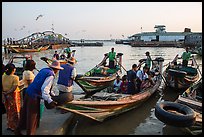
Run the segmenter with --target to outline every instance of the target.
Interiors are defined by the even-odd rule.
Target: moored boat
[[[48,46],[43,46],[45,47],[42,46],[40,47],[35,49],[33,48],[27,48],[13,47],[9,47],[9,50],[13,53],[18,53],[31,52],[39,52],[45,50],[46,50],[50,47]]]
[[[190,65],[189,63],[187,67],[181,65],[181,59],[179,60],[177,55],[172,62],[170,62],[163,73],[163,75],[167,84],[168,87],[171,87],[175,89],[176,90],[183,90],[183,91],[187,89],[190,85],[199,80],[200,76],[201,76],[199,68],[194,57],[191,58],[192,63]]]
[[[44,61],[48,64],[51,64],[53,61],[54,60],[56,59],[53,59],[45,57],[41,57],[40,59]],[[65,64],[69,61],[68,60],[65,56],[65,54],[63,59],[60,58],[58,61],[59,61],[61,65],[64,64]],[[75,54],[75,52],[77,50],[72,50],[71,55],[73,58]]]
[[[119,76],[122,72],[121,68],[122,60],[122,53],[119,53],[115,56],[117,56],[115,68],[111,69],[107,66],[106,65],[106,61],[108,57],[108,55],[106,54],[104,54],[104,58],[103,59],[100,63],[90,70],[88,71],[84,74],[83,75],[79,74],[77,76],[75,80],[75,81],[83,90],[87,95],[91,95],[97,92],[110,86],[113,86],[113,83],[117,76],[118,74]],[[118,60],[120,61],[117,61]]]
[[[156,92],[160,85],[162,81],[161,73],[162,71],[162,65],[164,60],[162,58],[158,58],[154,60],[154,63],[153,70],[158,69],[159,73],[155,76],[156,78],[155,84],[147,88],[141,90],[141,92],[132,95],[128,94],[116,93],[113,92],[109,93],[109,87],[88,97],[85,95],[78,97],[75,94],[75,100],[72,101],[62,106],[58,106],[58,108],[84,116],[92,119],[96,121],[102,122],[109,117],[117,115],[125,112],[135,108],[142,104],[143,103],[149,98],[150,98],[152,94]]]
[[[71,45],[74,46],[86,46],[90,47],[95,46],[99,47],[103,46],[103,42],[87,42],[81,41],[83,42],[72,42]]]

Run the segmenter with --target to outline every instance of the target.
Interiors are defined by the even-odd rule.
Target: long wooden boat
[[[81,42],[76,43],[78,42],[74,42],[73,41],[72,46],[86,46],[90,47],[94,46],[101,47],[103,46],[103,43],[101,42],[85,42],[79,43]]]
[[[84,116],[92,119],[96,121],[102,122],[109,117],[117,115],[125,112],[135,108],[142,104],[158,89],[160,85],[162,80],[161,73],[158,73],[158,75],[156,75],[156,79],[155,84],[148,88],[141,90],[141,92],[133,95],[127,94],[123,94],[117,93],[119,94],[113,93],[109,93],[109,88],[107,88],[88,97],[85,96],[87,95],[80,96],[82,97],[77,97],[77,95],[75,95],[75,99],[67,104],[62,106],[58,106],[58,108]],[[154,61],[158,63],[154,68],[159,65],[159,72],[163,71],[162,70],[162,66],[163,60],[159,59]]]
[[[40,59],[44,61],[48,64],[51,64],[52,63],[54,59],[49,58],[45,57],[41,57]],[[65,59],[61,59],[57,60],[59,61],[61,65],[64,64],[66,64],[68,62],[67,58],[63,58]],[[76,50],[72,50],[72,54],[71,52],[72,55],[70,56],[74,57],[75,53]]]
[[[194,57],[193,56],[191,60],[192,62],[190,65],[189,63],[187,67],[182,66],[181,61],[181,59],[179,60],[177,55],[172,62],[169,63],[167,67],[163,73],[163,75],[166,81],[167,85],[168,86],[174,88],[176,90],[183,90],[183,91],[187,89],[190,85],[199,80],[200,76],[201,76],[199,68]],[[173,63],[178,62],[176,65]]]
[[[107,60],[108,56],[107,54],[104,54],[104,57],[102,61],[97,65],[95,67],[88,71],[84,74],[83,75],[79,74],[77,76],[75,80],[75,81],[83,90],[87,95],[91,95],[106,88],[110,86],[113,86],[113,83],[117,76],[118,74],[119,76],[122,72],[121,68],[122,60],[122,53],[118,53],[117,56],[116,62],[117,62],[114,69],[110,69],[109,67],[105,65]],[[118,60],[120,61],[117,61]]]
[[[43,46],[45,47],[42,46],[40,47],[35,49],[33,48],[26,48],[14,47],[10,47],[9,50],[13,53],[18,53],[31,52],[39,52],[45,50],[46,50],[50,47],[48,46]]]

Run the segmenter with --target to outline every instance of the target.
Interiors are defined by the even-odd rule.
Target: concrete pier
[[[66,129],[67,129],[74,115],[70,112],[62,114],[60,109],[51,109],[49,110],[45,108],[44,113],[43,111],[42,118],[40,123],[40,127],[36,129],[36,135],[64,135],[66,133]],[[7,121],[6,114],[3,114],[2,117],[2,135],[13,135],[15,134],[11,131],[7,130]],[[26,131],[24,130],[21,132],[24,134],[26,134]]]

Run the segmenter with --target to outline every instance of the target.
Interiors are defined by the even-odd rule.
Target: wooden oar
[[[196,61],[193,55],[192,57],[195,63],[200,74],[202,77],[202,74],[199,68],[199,66]]]
[[[116,58],[115,57],[115,61],[127,72],[127,71],[122,64],[118,62]]]

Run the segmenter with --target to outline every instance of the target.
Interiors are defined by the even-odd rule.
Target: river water
[[[143,104],[135,109],[122,114],[115,117],[110,118],[101,123],[92,120],[81,116],[75,115],[71,125],[67,131],[67,135],[183,135],[187,134],[183,128],[178,128],[171,126],[166,125],[157,119],[154,114],[154,110],[156,103],[165,100],[173,101],[177,98],[179,93],[175,92],[171,89],[165,87],[164,83],[162,83],[159,91],[158,91]],[[77,60],[77,64],[75,65],[78,74],[82,74],[96,65],[103,59],[104,53],[108,53],[114,46],[116,53],[120,52],[123,53],[122,64],[128,71],[134,63],[138,64],[139,59],[146,57],[144,52],[149,51],[152,58],[153,59],[157,57],[164,57],[164,64],[169,63],[178,53],[180,57],[185,49],[181,48],[171,47],[132,47],[128,45],[119,45],[112,42],[104,42],[104,47],[71,47],[72,51],[74,49],[76,50],[75,57]],[[42,68],[47,66],[45,62],[39,59],[43,56],[51,58],[54,53],[54,49],[40,52],[30,53],[35,61],[37,62],[36,66],[39,71]],[[15,53],[5,55],[2,50],[2,58],[4,58],[3,63],[6,64],[11,55],[19,55]],[[74,84],[73,94],[77,94],[83,92],[80,87],[76,84]],[[202,57],[195,55],[195,58],[198,64],[201,71],[202,71]],[[56,85],[53,90],[57,93]],[[57,49],[58,53],[62,51],[62,49]],[[20,65],[17,61],[15,65]],[[125,71],[122,72],[125,74]],[[35,73],[37,74],[37,70]]]

